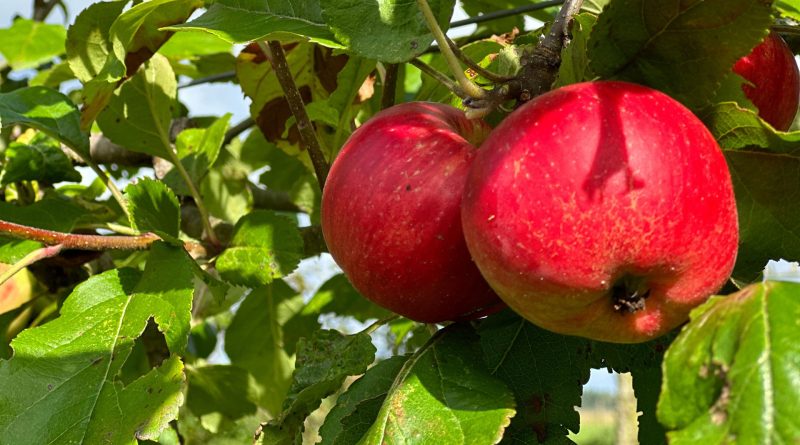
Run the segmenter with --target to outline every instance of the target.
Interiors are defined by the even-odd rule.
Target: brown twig
[[[228,144],[235,138],[248,129],[255,125],[255,120],[251,117],[247,117],[239,123],[228,129],[224,137],[223,146]]]
[[[395,100],[399,67],[398,64],[385,64],[385,75],[383,83],[381,102],[381,109],[389,108],[395,104]]]
[[[50,246],[60,245],[64,249],[70,249],[100,251],[112,249],[127,250],[140,250],[147,249],[154,242],[161,239],[156,234],[148,232],[137,236],[112,236],[77,234],[59,232],[32,227],[0,220],[0,234],[16,238],[37,241]]]
[[[547,35],[542,39],[532,53],[523,57],[521,61],[522,66],[516,79],[503,83],[489,92],[485,98],[481,99],[468,98],[464,100],[464,104],[471,109],[466,113],[470,117],[480,117],[487,114],[508,100],[513,99],[524,102],[550,90],[556,78],[561,62],[561,51],[568,38],[568,27],[572,17],[580,11],[583,0],[566,0],[563,4]]]
[[[59,0],[35,0],[34,3],[33,20],[36,21],[43,22],[47,17],[55,6],[61,1]]]
[[[291,111],[296,120],[302,143],[309,155],[321,190],[323,188],[330,168],[323,154],[313,126],[307,114],[303,100],[290,71],[281,42],[272,40],[267,42],[257,41],[258,45],[268,58],[280,84]]]

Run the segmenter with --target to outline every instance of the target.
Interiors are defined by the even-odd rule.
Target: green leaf
[[[47,69],[42,69],[33,77],[28,82],[28,86],[41,86],[54,89],[58,89],[62,83],[76,78],[67,62],[60,62]]]
[[[105,391],[101,394],[94,411],[96,413],[85,436],[83,436],[84,443],[99,443],[104,440],[108,443],[135,445],[140,440],[156,440],[162,432],[169,428],[169,421],[178,417],[179,408],[183,403],[183,395],[181,391],[185,383],[185,378],[183,364],[177,356],[172,356],[157,368],[123,388],[119,382],[114,382],[114,390]]]
[[[212,34],[201,32],[181,32],[174,35],[159,49],[159,53],[171,59],[195,59],[201,56],[219,53],[230,53],[233,49],[232,44]]]
[[[591,349],[589,341],[575,337],[562,336],[537,327],[508,310],[489,317],[479,326],[480,341],[486,363],[492,374],[507,384],[513,392],[516,400],[518,414],[512,420],[504,439],[509,443],[563,443],[569,431],[577,432],[580,426],[579,416],[574,407],[581,405],[582,385],[588,381],[594,359],[590,354]]]
[[[50,185],[62,181],[77,182],[81,181],[81,175],[74,168],[71,161],[61,149],[60,144],[55,140],[45,137],[42,133],[38,133],[29,143],[12,142],[5,150],[5,160],[0,173],[0,184],[4,185],[23,180],[36,180]]]
[[[237,222],[231,244],[218,258],[216,266],[223,278],[234,283],[252,287],[258,287],[290,273],[296,268],[303,255],[303,242],[295,222],[288,218],[266,211],[255,211],[243,217]]]
[[[227,365],[211,365],[213,366],[191,367],[187,368],[187,375],[189,386],[187,397],[187,407],[196,415],[201,416],[212,413],[220,413],[230,419],[236,419],[246,415],[255,413],[256,407],[249,399],[249,377],[247,371],[239,367]]]
[[[82,110],[82,124],[85,128],[90,126],[95,117],[105,108],[112,94],[122,82],[131,76],[168,40],[172,33],[159,28],[184,22],[196,8],[202,6],[202,0],[152,0],[137,4],[117,17],[108,31],[108,39],[97,37],[86,44],[100,41],[99,47],[104,46],[106,41],[111,41],[111,46],[100,71],[85,82],[84,89],[84,106]],[[87,28],[103,34],[105,27],[94,25],[95,20],[102,20],[110,12],[104,9],[98,11],[87,19]],[[102,49],[95,50],[101,52],[106,50]],[[78,54],[84,53],[79,49]]]
[[[49,197],[27,206],[20,206],[10,203],[0,202],[0,219],[6,221],[44,229],[65,232],[71,231],[76,223],[84,213],[83,209],[67,199]],[[29,253],[41,247],[42,244],[31,240],[13,239],[5,237],[0,237],[0,262],[10,264],[16,263]]]
[[[302,431],[303,423],[306,417],[320,405],[322,400],[339,389],[347,376],[363,374],[373,361],[376,350],[369,335],[365,333],[346,336],[337,331],[323,330],[316,331],[310,339],[303,338],[298,342],[296,366],[288,396],[284,403],[284,410],[277,419],[264,426],[261,439],[262,443],[276,443],[276,439],[282,441],[292,438],[297,439]]]
[[[356,54],[371,59],[392,63],[406,62],[426,51],[434,39],[416,2],[392,0],[380,0],[376,2],[367,2],[356,0],[321,0],[322,16],[334,32],[336,38]],[[449,22],[454,10],[455,0],[430,0],[429,4],[442,30],[446,31],[449,27]]]
[[[295,348],[291,341],[284,338],[283,327],[298,317],[303,308],[302,296],[297,294],[282,281],[278,280],[269,285],[256,288],[245,298],[227,330],[225,338],[225,349],[233,364],[249,371],[255,379],[259,391],[257,403],[275,417],[281,412],[281,404],[288,392],[294,367],[293,356],[286,350]],[[305,333],[313,331],[318,325],[314,316],[313,325],[306,325]]]
[[[777,0],[774,4],[774,6],[782,17],[790,18],[796,21],[800,21],[800,2],[797,0]]]
[[[130,150],[169,159],[168,151],[172,149],[170,145],[169,132],[170,124],[176,104],[177,84],[171,66],[163,56],[155,55],[145,65],[144,69],[140,71],[113,94],[107,107],[100,115],[97,122],[106,137]]]
[[[502,381],[491,375],[485,364],[481,361],[477,335],[468,326],[456,324],[440,331],[407,361],[397,376],[385,399],[375,422],[359,443],[363,445],[405,443],[491,444],[498,443],[515,412],[513,395]]]
[[[725,155],[731,172],[739,217],[739,250],[733,275],[746,283],[758,277],[769,259],[780,258],[800,258],[800,208],[796,204],[796,184],[800,183],[800,157],[781,154],[761,152],[726,151]]]
[[[128,2],[125,0],[94,3],[80,13],[68,30],[66,37],[66,53],[68,63],[72,71],[79,80],[84,83],[88,82],[99,74],[111,52],[111,46],[109,32],[112,24]]]
[[[594,77],[589,69],[589,61],[587,57],[587,44],[592,29],[597,19],[594,15],[587,13],[581,13],[573,17],[570,33],[572,37],[567,46],[563,49],[561,54],[562,62],[559,68],[558,75],[555,85],[557,87],[590,80]]]
[[[336,404],[327,415],[319,433],[322,438],[321,445],[347,445],[357,443],[364,435],[377,418],[379,410],[395,379],[408,358],[407,356],[395,356],[378,363],[357,380],[342,394],[337,399]]]
[[[58,140],[88,158],[89,154],[89,136],[80,129],[80,115],[77,109],[70,99],[57,91],[42,87],[29,87],[18,89],[8,93],[0,93],[0,125],[5,126],[16,124],[23,124],[39,130]]]
[[[293,39],[304,39],[334,48],[342,48],[341,44],[337,42],[323,20],[320,10],[319,2],[314,0],[280,0],[268,2],[261,0],[218,0],[212,4],[204,14],[188,23],[164,28],[171,31],[192,30],[202,30],[213,34],[232,43],[242,43],[270,38],[279,39],[283,42]]]
[[[228,126],[231,114],[227,113],[214,121],[208,128],[192,128],[186,129],[179,133],[176,140],[176,149],[179,157],[194,184],[200,184],[216,161],[220,153]],[[178,194],[187,195],[191,194],[185,182],[178,172],[173,167],[164,178],[164,182]]]
[[[130,217],[132,227],[141,232],[153,232],[161,236],[165,236],[179,243],[177,239],[179,235],[180,219],[180,207],[176,196],[160,181],[147,178],[143,178],[134,183],[130,184],[125,190]]]
[[[800,427],[796,415],[800,410],[800,386],[797,382],[800,365],[800,343],[795,341],[800,310],[800,283],[766,282],[750,286],[735,294],[725,297],[716,297],[692,312],[690,321],[666,353],[663,391],[658,406],[658,419],[669,429],[669,444],[791,443],[800,437]]]
[[[602,11],[604,7],[608,5],[611,0],[584,0],[582,7],[582,11],[584,11],[595,15],[599,15]]]
[[[751,110],[742,108],[734,102],[724,102],[711,107],[701,114],[702,119],[723,149],[733,150],[756,147],[766,149],[771,152],[797,156],[800,151],[800,132],[778,132],[768,124],[758,117],[757,113]]]
[[[796,210],[793,184],[800,180],[800,132],[779,132],[759,118],[755,112],[729,102],[719,104],[706,110],[702,115],[703,120],[724,149],[733,181],[739,215],[740,245],[734,276],[744,281],[751,281],[758,277],[767,261],[773,258],[795,258],[800,256],[800,214]]]
[[[62,443],[135,443],[135,439],[153,439],[177,414],[177,409],[182,403],[181,389],[183,381],[182,363],[176,358],[165,361],[162,366],[125,387],[115,377],[127,359],[136,338],[141,335],[148,320],[153,317],[173,354],[182,354],[188,335],[193,286],[191,261],[183,251],[159,243],[154,245],[143,273],[128,269],[110,271],[93,277],[78,286],[65,301],[59,317],[49,323],[22,332],[12,343],[14,354],[11,360],[0,362],[0,417],[0,442],[17,444]]]
[[[357,292],[343,274],[338,274],[333,277],[323,284],[308,303],[307,308],[317,313],[334,313],[341,316],[351,316],[362,322],[372,319],[382,319],[391,315],[391,312],[373,303]]]
[[[27,19],[17,18],[10,28],[0,29],[0,51],[10,66],[15,70],[34,68],[41,64],[50,60],[54,57],[64,53],[65,49],[66,31],[63,26],[55,24],[48,24]]]
[[[758,0],[691,0],[678,3],[655,0],[617,0],[609,3],[600,15],[589,40],[589,57],[591,70],[602,78],[617,78],[647,85],[665,92],[691,107],[699,108],[708,104],[723,79],[730,71],[736,60],[745,55],[766,36],[772,21],[771,3]]]

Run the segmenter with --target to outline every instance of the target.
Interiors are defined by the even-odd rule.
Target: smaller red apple
[[[478,146],[491,129],[482,121],[465,119],[464,113],[450,106],[433,103],[412,102],[394,106],[379,113],[354,132],[334,161],[323,192],[321,211],[321,222],[323,234],[331,254],[356,289],[364,296],[379,305],[411,319],[427,323],[480,317],[502,304],[486,282],[471,259],[464,240],[460,217],[460,205],[468,170]]]
[[[759,116],[778,130],[785,131],[789,129],[794,119],[800,100],[800,73],[793,54],[784,40],[777,34],[771,33],[763,42],[754,48],[750,54],[740,59],[733,67],[733,71],[747,80],[750,84],[745,83],[741,86],[745,94],[759,110]]]

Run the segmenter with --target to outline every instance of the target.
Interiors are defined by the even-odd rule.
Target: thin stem
[[[515,78],[512,76],[505,76],[494,73],[482,67],[464,54],[452,40],[447,37],[448,44],[451,50],[457,58],[469,68],[474,71],[479,75],[493,82],[505,82]]]
[[[53,246],[47,246],[36,250],[30,253],[4,271],[0,276],[0,285],[3,284],[24,268],[40,260],[58,255],[64,247],[61,245],[55,245]]]
[[[381,101],[381,109],[385,109],[394,105],[395,101],[398,74],[399,68],[398,64],[386,64],[386,70],[383,83],[383,87]]]
[[[47,17],[55,6],[59,3],[59,0],[35,0],[34,3],[33,20],[36,21],[43,22]]]
[[[220,243],[210,223],[210,215],[197,188],[183,165],[177,155],[174,149],[167,150],[171,161],[178,172],[188,187],[191,195],[194,199],[197,208],[201,216],[201,220],[208,237],[208,239],[212,245],[219,247]]]
[[[129,227],[114,223],[92,223],[90,224],[83,224],[79,226],[82,229],[102,229],[112,231],[121,234],[131,236],[136,236],[140,234],[139,232]]]
[[[323,189],[330,168],[323,154],[313,126],[307,114],[303,100],[290,71],[281,42],[272,40],[267,42],[257,41],[258,46],[265,54],[269,60],[275,72],[291,111],[296,120],[299,133],[303,144],[310,157],[320,188]]]
[[[771,26],[771,30],[778,33],[783,34],[793,35],[795,36],[800,35],[800,27],[781,24],[775,24]]]
[[[37,241],[50,246],[60,245],[65,249],[100,251],[112,249],[125,250],[140,250],[147,249],[154,242],[161,239],[153,233],[146,233],[135,236],[110,236],[77,234],[58,232],[37,228],[0,220],[0,234],[22,239]]]
[[[459,21],[450,22],[450,28],[461,27],[507,17],[513,16],[524,13],[544,9],[562,4],[564,0],[551,0],[510,9],[502,10],[484,14]]]
[[[120,190],[107,174],[91,159],[85,156],[77,150],[72,150],[80,159],[83,162],[91,168],[104,184],[118,203],[126,216],[126,217],[130,218],[130,214],[127,205],[127,201]]]
[[[427,1],[428,0],[417,0],[418,5],[430,30],[438,44],[441,52],[458,84],[467,95],[473,98],[480,99],[486,97],[486,91],[481,88],[476,84],[468,79],[459,63],[458,59],[451,50],[444,33],[439,26],[437,21]]]
[[[411,65],[417,68],[425,74],[433,78],[455,94],[462,98],[468,97],[458,85],[450,79],[442,74],[438,71],[420,60],[415,58],[410,61]]]
[[[369,335],[375,331],[382,326],[391,322],[400,317],[396,314],[395,314],[379,320],[378,320],[359,332]]]
[[[226,80],[233,80],[236,76],[236,72],[232,70],[212,75],[205,77],[199,78],[178,86],[177,88],[181,89],[198,85],[208,83]]]
[[[243,120],[229,129],[226,133],[223,142],[223,146],[228,144],[235,138],[248,129],[254,126],[255,122],[252,117],[248,117]]]

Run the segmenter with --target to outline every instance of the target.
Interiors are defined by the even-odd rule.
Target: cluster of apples
[[[384,110],[354,132],[333,164],[322,198],[322,229],[330,252],[357,290],[376,303],[413,320],[428,322],[475,319],[507,305],[531,322],[555,332],[611,342],[642,342],[662,335],[685,321],[690,310],[716,292],[730,276],[736,257],[738,238],[737,214],[730,176],[721,150],[703,123],[681,104],[657,90],[621,81],[594,81],[566,86],[542,95],[514,111],[494,130],[479,120],[469,120],[456,108],[436,103],[406,103]],[[792,54],[778,36],[771,36],[734,68],[751,83],[744,90],[768,121],[782,130],[792,122],[800,93],[797,70]],[[772,70],[780,58],[787,71],[773,77],[790,80],[791,85],[774,88],[761,72]]]

